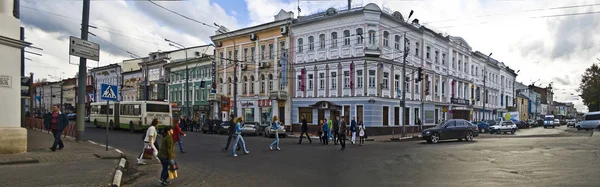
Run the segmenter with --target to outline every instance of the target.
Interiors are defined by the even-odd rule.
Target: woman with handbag
[[[243,149],[245,154],[249,154],[249,151],[247,151],[245,142],[243,138],[242,139],[241,130],[242,124],[244,120],[244,118],[243,117],[239,117],[235,119],[235,134],[236,138],[232,149],[233,155],[235,157],[239,156],[235,153],[237,146],[241,139],[241,145]]]
[[[168,185],[172,183],[166,180],[169,178],[169,168],[174,169],[175,165],[174,143],[172,137],[173,131],[170,126],[166,126],[162,131],[163,135],[163,140],[162,138],[161,145],[162,149],[160,150],[158,154],[158,159],[159,157],[162,167],[162,169],[159,182],[163,185]]]
[[[365,129],[364,125],[362,121],[360,121],[358,126],[359,134],[359,146],[365,145],[364,144],[364,143],[366,136]]]

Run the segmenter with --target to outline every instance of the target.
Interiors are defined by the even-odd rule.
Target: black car
[[[230,133],[229,132],[229,126],[232,124],[228,121],[223,121],[225,122],[220,123],[219,127],[217,127],[218,131],[217,130],[218,134],[222,135]]]
[[[219,120],[206,120],[200,128],[201,131],[205,134],[209,133],[210,134],[219,134],[221,129],[221,126],[216,124],[221,124],[221,121]]]
[[[474,125],[466,120],[462,119],[450,119],[450,120],[443,122],[435,127],[429,128],[422,131],[422,139],[427,141],[429,143],[438,143],[440,140],[457,139],[460,141],[462,140],[473,141],[473,138],[479,136],[479,131],[477,125]]]

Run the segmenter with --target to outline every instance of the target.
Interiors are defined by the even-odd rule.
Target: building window
[[[319,73],[319,89],[323,90],[324,88],[325,90],[325,73]]]
[[[415,45],[415,56],[419,57],[419,46],[420,48],[419,43],[420,42],[416,42]]]
[[[251,55],[251,61],[254,62],[255,62],[255,51],[256,51],[255,47],[251,47],[251,52],[250,57]]]
[[[274,45],[275,44],[271,43],[269,45],[269,59],[273,59],[274,51]]]
[[[337,87],[337,73],[335,72],[331,72],[331,89],[336,89]]]
[[[376,80],[375,82],[376,71],[374,70],[369,70],[369,88],[375,88],[375,84]]]
[[[301,119],[300,116],[304,116],[305,120],[308,122],[312,122],[313,120],[312,112],[313,108],[311,107],[298,107],[298,123],[302,122],[299,120]]]
[[[297,90],[302,90],[302,75],[298,75],[297,78]]]
[[[281,84],[281,82],[283,79],[281,73],[280,71],[278,76],[279,78],[280,83],[279,81],[280,85],[279,83],[280,86],[280,89],[278,90],[284,91],[282,90],[286,90],[286,86],[288,85]]]
[[[265,46],[264,44],[260,46],[261,54],[261,60],[265,60],[266,58],[266,44]]]
[[[250,94],[254,94],[254,84],[255,80],[254,76],[251,76],[250,81],[251,79],[250,90]]]
[[[356,29],[357,40],[357,44],[362,44],[364,39],[363,32],[362,28],[357,28],[359,29]]]
[[[474,66],[472,64],[470,69],[471,71],[471,75],[474,76],[474,72],[476,72],[472,70],[474,70]]]
[[[283,53],[283,52],[285,49],[285,41],[280,41],[280,49],[278,50],[282,51],[279,53]]]
[[[221,64],[223,64],[224,58],[225,57],[223,52],[220,52],[219,55]]]
[[[224,93],[224,92],[223,88],[224,89],[223,85],[224,83],[223,78],[220,78],[220,82],[219,80],[220,83],[219,88],[220,86],[220,91],[218,92],[223,93]]]
[[[417,83],[414,84],[415,88],[415,93],[419,93],[420,89],[419,91],[419,84]]]
[[[398,35],[396,35],[395,38],[395,48],[394,46],[395,50],[400,50],[400,45],[401,37]]]
[[[465,60],[464,64],[463,68],[464,66],[464,72],[467,73],[468,73],[468,65],[466,61]]]
[[[404,82],[405,86],[405,92],[410,93],[410,90],[409,81],[406,81]]]
[[[308,90],[313,90],[313,79],[314,81],[313,77],[313,74],[308,74]]]
[[[443,96],[445,93],[445,84],[447,83],[442,83],[441,88],[441,92]]]
[[[388,31],[384,31],[384,36],[383,43],[384,47],[389,47],[389,33]]]
[[[429,59],[430,59],[430,52],[431,48],[428,46],[427,45],[426,52],[426,58]]]
[[[232,87],[232,81],[230,76],[228,79],[228,92],[227,90],[228,95],[230,95],[233,88]]]
[[[357,81],[357,88],[362,88],[363,86],[363,70],[358,70],[356,71]]]
[[[240,50],[236,49],[234,51],[234,58],[235,60],[239,59],[238,54],[239,56],[239,51]]]
[[[462,64],[461,66],[462,63],[460,59],[460,58],[459,56],[458,65],[458,70],[461,71],[462,71]]]
[[[243,94],[246,94],[247,92],[248,80],[246,76],[244,76],[243,79]]]
[[[265,84],[266,80],[265,79],[265,75],[263,75],[265,74],[261,75],[261,93],[264,93],[265,91]]]
[[[269,74],[269,91],[273,91],[273,75],[271,74]]]
[[[319,37],[320,48],[324,48],[326,47],[325,44],[326,44],[325,41],[325,34],[320,34]]]
[[[309,42],[308,40],[309,44],[309,51],[313,51],[314,49],[314,38],[313,36],[309,36],[308,38]]]
[[[453,56],[452,59],[452,69],[456,69],[456,64],[455,66],[456,60],[455,56]]]
[[[382,84],[384,84],[381,86],[385,89],[389,89],[389,74],[388,72],[384,72],[383,75],[383,80]]]
[[[350,32],[349,30],[345,30],[344,33],[344,45],[350,45]]]
[[[370,30],[368,34],[369,34],[369,44],[373,45],[374,44],[376,43],[376,32],[372,30]]]
[[[395,86],[396,90],[397,90],[401,89],[398,87],[400,87],[399,82],[400,84],[400,75],[395,75]]]
[[[231,64],[233,60],[232,55],[232,51],[228,51],[228,58],[229,64]]]
[[[298,52],[303,52],[303,39],[301,38],[299,38],[297,42],[298,44]]]
[[[344,88],[350,88],[350,75],[349,71],[344,71]]]
[[[338,43],[337,38],[337,32],[333,32],[332,34],[331,32],[331,47],[337,47],[337,41]]]
[[[446,54],[444,52],[442,55],[442,65],[445,65]]]

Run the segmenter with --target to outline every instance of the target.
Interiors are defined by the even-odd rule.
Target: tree
[[[589,69],[588,67],[582,76],[581,84],[580,82],[579,90],[581,93],[580,97],[583,99],[583,103],[588,107],[589,111],[600,111],[600,68],[597,64],[593,64]]]

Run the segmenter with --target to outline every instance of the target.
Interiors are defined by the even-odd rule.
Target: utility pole
[[[80,57],[79,69],[78,73],[77,108],[76,122],[77,126],[77,130],[78,132],[76,138],[77,141],[83,141],[84,129],[85,129],[86,101],[86,95],[87,95],[86,91],[87,75],[86,58]],[[81,27],[82,32],[81,33],[81,39],[87,41],[88,39],[89,20],[90,0],[83,0],[82,22]]]
[[[403,63],[402,68],[403,82],[403,86],[402,84],[403,89],[401,90],[402,94],[402,99],[400,104],[402,108],[402,116],[403,114],[402,121],[402,137],[406,137],[406,118],[405,120],[406,112],[406,89],[407,91],[406,82],[407,84],[406,75],[406,59],[409,53],[409,49],[408,45],[409,45],[408,40],[406,36],[406,30],[404,33],[404,46]],[[406,21],[408,23],[414,12],[412,9]]]

